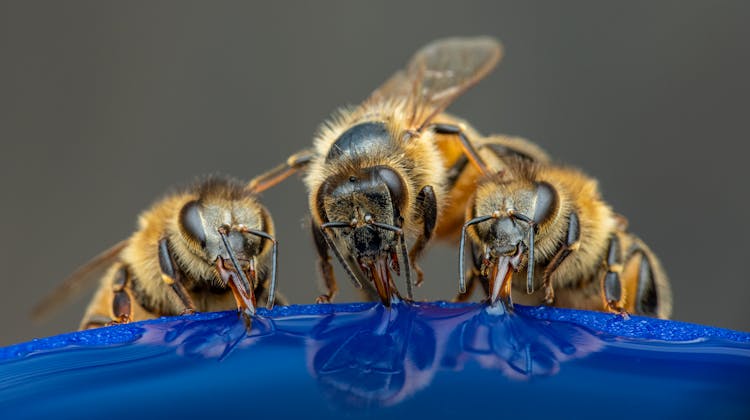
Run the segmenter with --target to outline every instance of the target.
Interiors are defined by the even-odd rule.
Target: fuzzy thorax
[[[417,236],[421,228],[421,221],[417,217],[417,195],[422,188],[429,185],[433,187],[438,201],[438,209],[442,209],[442,201],[445,196],[445,186],[443,160],[430,131],[426,131],[417,135],[410,135],[406,125],[407,117],[402,103],[390,103],[371,106],[366,109],[342,110],[321,126],[315,140],[316,154],[304,179],[309,191],[310,208],[316,221],[331,220],[318,205],[318,196],[320,188],[330,180],[342,183],[351,176],[357,176],[363,168],[382,166],[392,169],[403,179],[405,188],[403,194],[405,202],[401,216],[404,220],[403,227],[407,238],[412,239]],[[368,122],[384,123],[391,140],[384,143],[370,144],[366,150],[361,150],[332,159],[328,158],[331,149],[344,132],[354,126]]]

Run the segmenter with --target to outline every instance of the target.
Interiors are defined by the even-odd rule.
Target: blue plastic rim
[[[264,418],[327,418],[428,416],[432,418],[505,417],[621,418],[670,416],[750,418],[750,334],[678,322],[545,307],[517,307],[512,314],[475,305],[438,303],[398,304],[389,309],[377,304],[363,304],[288,306],[260,312],[249,331],[235,312],[209,313],[141,322],[45,338],[0,349],[0,411],[4,418],[58,416],[131,418],[135,415],[158,416],[237,415]]]

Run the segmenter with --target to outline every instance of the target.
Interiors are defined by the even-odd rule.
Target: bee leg
[[[616,227],[618,231],[625,232],[627,231],[628,225],[629,224],[628,219],[624,216],[618,213],[614,213],[613,215],[616,223]]]
[[[255,193],[259,193],[276,185],[295,173],[304,168],[312,161],[314,154],[313,150],[306,149],[295,154],[289,157],[286,162],[251,180],[248,185],[248,189]]]
[[[274,298],[274,306],[278,305],[281,306],[285,306],[289,305],[289,302],[287,298],[282,294],[278,292],[276,292],[276,296]]]
[[[556,253],[544,271],[543,278],[543,285],[545,292],[545,304],[550,305],[554,303],[554,288],[551,279],[552,275],[570,253],[574,252],[580,248],[580,226],[578,216],[576,212],[572,212],[569,219],[566,241]]]
[[[637,296],[635,304],[635,312],[651,316],[658,316],[659,303],[658,292],[655,280],[653,268],[646,253],[640,250],[641,260],[639,270]]]
[[[110,317],[101,315],[91,315],[81,323],[79,330],[85,330],[104,327],[112,324],[113,321]]]
[[[605,309],[620,314],[627,315],[624,306],[624,299],[625,295],[620,277],[623,267],[623,257],[619,238],[615,235],[611,236],[605,267],[606,271],[601,278],[601,295]]]
[[[258,285],[254,290],[254,294],[257,298],[259,302],[267,303],[269,297],[268,288],[266,284],[266,280],[256,282]],[[289,305],[287,298],[278,292],[275,292],[274,302],[274,306],[278,305],[285,306]]]
[[[417,216],[423,221],[423,232],[417,239],[409,254],[409,260],[417,275],[416,286],[420,286],[423,281],[423,272],[416,262],[421,256],[435,229],[437,218],[437,202],[433,187],[428,185],[421,189],[417,197],[417,204],[418,212]]]
[[[113,319],[105,325],[113,325],[131,322],[133,315],[130,293],[127,288],[129,284],[130,274],[127,266],[122,266],[115,274],[112,284],[113,299],[112,300],[112,313]]]
[[[329,244],[322,229],[314,222],[312,224],[312,231],[314,240],[318,254],[318,267],[324,282],[326,293],[321,295],[316,299],[316,303],[330,303],[333,299],[338,289],[337,284],[328,252]],[[340,262],[345,265],[343,261]]]
[[[443,124],[439,123],[431,126],[435,133],[445,135],[456,135],[459,139],[464,152],[469,159],[483,174],[487,174],[489,171],[483,159],[479,155],[476,149],[466,136],[460,126],[451,124]]]
[[[177,266],[174,260],[172,253],[170,252],[168,240],[162,237],[158,244],[158,253],[162,279],[166,284],[170,286],[177,296],[184,307],[181,315],[195,313],[195,305],[186,288],[182,283],[183,274]]]
[[[622,274],[623,287],[627,293],[627,309],[639,314],[650,316],[666,318],[669,313],[670,304],[668,288],[659,286],[667,283],[666,277],[658,265],[649,256],[650,252],[638,239],[628,250]]]

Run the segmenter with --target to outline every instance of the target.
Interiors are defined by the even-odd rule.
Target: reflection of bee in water
[[[601,198],[596,181],[574,169],[545,163],[541,164],[522,160],[505,160],[507,166],[500,168],[492,163],[498,159],[490,150],[480,151],[487,176],[477,184],[475,194],[469,203],[461,239],[460,276],[461,280],[459,300],[467,299],[476,283],[481,283],[492,305],[500,299],[511,304],[511,291],[515,286],[513,297],[527,304],[543,303],[566,307],[617,312],[624,311],[665,318],[671,314],[671,291],[667,277],[655,255],[640,239],[626,231],[626,220],[613,212]],[[465,288],[463,264],[464,241],[468,231],[475,266],[469,274],[469,290]]]
[[[480,136],[460,120],[443,113],[448,105],[487,74],[501,58],[500,44],[489,38],[454,38],[432,42],[417,52],[405,69],[396,73],[358,107],[341,111],[320,129],[313,150],[293,155],[288,162],[251,182],[259,190],[272,186],[298,170],[305,169],[313,234],[319,255],[319,264],[327,292],[318,298],[318,302],[330,302],[338,290],[330,260],[329,249],[336,256],[358,288],[366,285],[369,298],[379,297],[386,306],[393,298],[400,296],[392,278],[392,271],[399,275],[403,267],[408,297],[412,296],[411,268],[415,269],[417,286],[422,282],[422,273],[416,263],[431,238],[457,238],[463,219],[462,202],[450,200],[456,175],[466,166],[465,146]],[[413,244],[407,256],[406,243]]]
[[[484,310],[475,310],[467,314],[473,315],[451,329],[443,347],[441,361],[441,369],[461,371],[473,362],[485,369],[497,370],[510,379],[515,380],[527,380],[535,377],[556,375],[563,364],[571,360],[584,358],[603,349],[605,343],[602,338],[585,327],[573,323],[548,321],[531,317],[520,317],[503,314],[499,316],[495,313]]]
[[[418,308],[398,304],[389,309],[379,305],[358,313],[337,313],[321,318],[305,338],[308,368],[312,377],[318,381],[325,396],[334,405],[348,409],[364,409],[397,405],[423,388],[428,387],[438,369],[439,355],[439,331],[432,328],[437,324],[429,313],[420,312]]]
[[[213,311],[237,308],[247,316],[255,314],[256,296],[266,300],[270,308],[278,298],[275,294],[275,280],[277,248],[272,220],[268,212],[256,199],[253,192],[237,181],[221,178],[210,178],[185,191],[171,195],[158,202],[140,216],[139,229],[129,238],[106,251],[75,272],[35,310],[36,316],[46,312],[86,281],[106,270],[99,287],[88,307],[80,325],[82,329],[197,311]]]
[[[320,385],[324,395],[336,406],[354,410],[395,406],[423,391],[434,396],[442,392],[431,389],[434,378],[440,377],[443,385],[475,374],[478,367],[493,374],[493,392],[498,396],[518,385],[515,381],[557,374],[565,363],[604,350],[605,342],[601,335],[575,323],[554,322],[529,316],[511,316],[475,306],[439,307],[433,304],[404,305],[395,303],[390,310],[378,305],[361,312],[334,313],[317,318],[316,323],[304,337],[308,370]],[[285,330],[284,320],[277,319],[277,331]],[[459,378],[455,372],[469,370],[475,373],[464,372]],[[504,381],[496,372],[509,379]]]

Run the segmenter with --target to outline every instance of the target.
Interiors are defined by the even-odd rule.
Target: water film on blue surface
[[[66,417],[117,418],[237,415],[256,418],[403,418],[407,415],[432,418],[511,417],[629,418],[694,417],[750,418],[750,336],[740,333],[691,338],[680,331],[670,340],[613,335],[611,331],[637,324],[654,334],[680,330],[685,324],[639,319],[626,320],[614,315],[556,312],[552,318],[534,310],[518,310],[513,314],[489,311],[480,305],[398,304],[390,309],[375,304],[280,307],[267,317],[257,318],[249,332],[236,313],[229,312],[164,319],[72,334],[2,349],[0,367],[0,415],[5,418],[62,416]],[[586,323],[559,320],[572,313]]]

